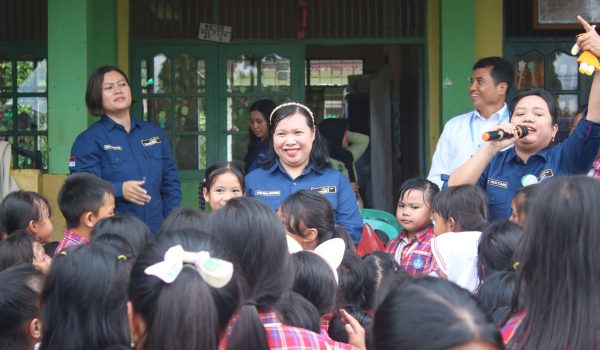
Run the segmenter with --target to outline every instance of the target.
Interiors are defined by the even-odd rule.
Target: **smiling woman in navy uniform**
[[[137,217],[147,224],[153,233],[157,233],[164,218],[175,208],[181,205],[181,194],[176,165],[171,152],[168,139],[161,128],[153,124],[131,117],[129,109],[132,103],[131,92],[127,76],[119,68],[111,66],[103,66],[92,73],[89,79],[86,94],[86,103],[90,113],[102,118],[78,136],[72,147],[69,165],[71,173],[82,172],[90,172],[112,183],[115,188],[116,212],[129,214]]]
[[[246,177],[246,192],[248,197],[255,197],[269,205],[272,209],[277,210],[284,199],[299,190],[304,189],[315,190],[324,195],[330,202],[334,211],[335,222],[346,230],[356,245],[361,237],[363,223],[358,208],[355,194],[347,178],[340,172],[329,167],[327,160],[327,150],[324,142],[316,130],[313,115],[309,108],[299,103],[293,102],[287,102],[276,107],[272,112],[269,118],[272,140],[269,151],[263,167],[250,172]]]
[[[574,132],[562,144],[550,146],[558,130],[557,118],[558,109],[555,99],[550,93],[542,89],[533,89],[520,92],[513,99],[509,108],[512,114],[510,123],[501,125],[496,129],[515,135],[510,139],[486,142],[473,157],[467,161],[450,176],[449,185],[476,184],[485,190],[488,198],[489,211],[491,220],[507,218],[511,215],[511,199],[521,187],[559,175],[584,174],[590,169],[600,146],[600,76],[597,71],[593,79],[589,99],[588,108],[584,113]],[[600,57],[600,37],[592,26],[579,17],[586,33],[578,37],[578,45]],[[525,137],[518,139],[516,125],[526,126],[529,132]]]

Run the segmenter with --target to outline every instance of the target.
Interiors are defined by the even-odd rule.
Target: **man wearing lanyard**
[[[450,174],[472,156],[479,148],[483,142],[481,138],[482,133],[491,130],[495,125],[509,122],[509,112],[505,100],[514,79],[514,71],[511,63],[500,57],[485,57],[475,63],[470,81],[469,93],[474,110],[470,112],[454,117],[447,122],[439,139],[434,153],[428,179],[437,184],[440,188],[444,188]]]

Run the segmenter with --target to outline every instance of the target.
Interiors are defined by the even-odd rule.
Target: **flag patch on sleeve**
[[[70,156],[69,164],[69,168],[75,167],[76,165],[76,158],[74,156]]]

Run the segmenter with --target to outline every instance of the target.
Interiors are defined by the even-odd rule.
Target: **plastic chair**
[[[386,233],[391,239],[397,236],[402,230],[402,228],[397,221],[396,217],[392,214],[388,212],[381,210],[369,208],[364,208],[361,213],[363,218],[363,222],[369,223],[374,229],[380,230]]]

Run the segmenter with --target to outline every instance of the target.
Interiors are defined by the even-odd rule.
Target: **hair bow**
[[[164,260],[148,267],[143,271],[148,275],[156,276],[166,283],[172,283],[182,271],[184,264],[192,264],[206,282],[206,283],[215,288],[220,288],[224,286],[231,280],[233,273],[233,263],[224,260],[210,257],[210,253],[206,251],[194,252],[188,252],[183,249],[181,245],[177,245],[168,249],[164,256]]]
[[[324,260],[329,265],[333,272],[337,284],[338,278],[337,269],[341,263],[345,252],[345,242],[340,238],[334,238],[326,241],[317,246],[314,251],[309,251],[316,254]],[[289,253],[292,254],[303,250],[302,246],[293,238],[288,235],[286,235]]]

